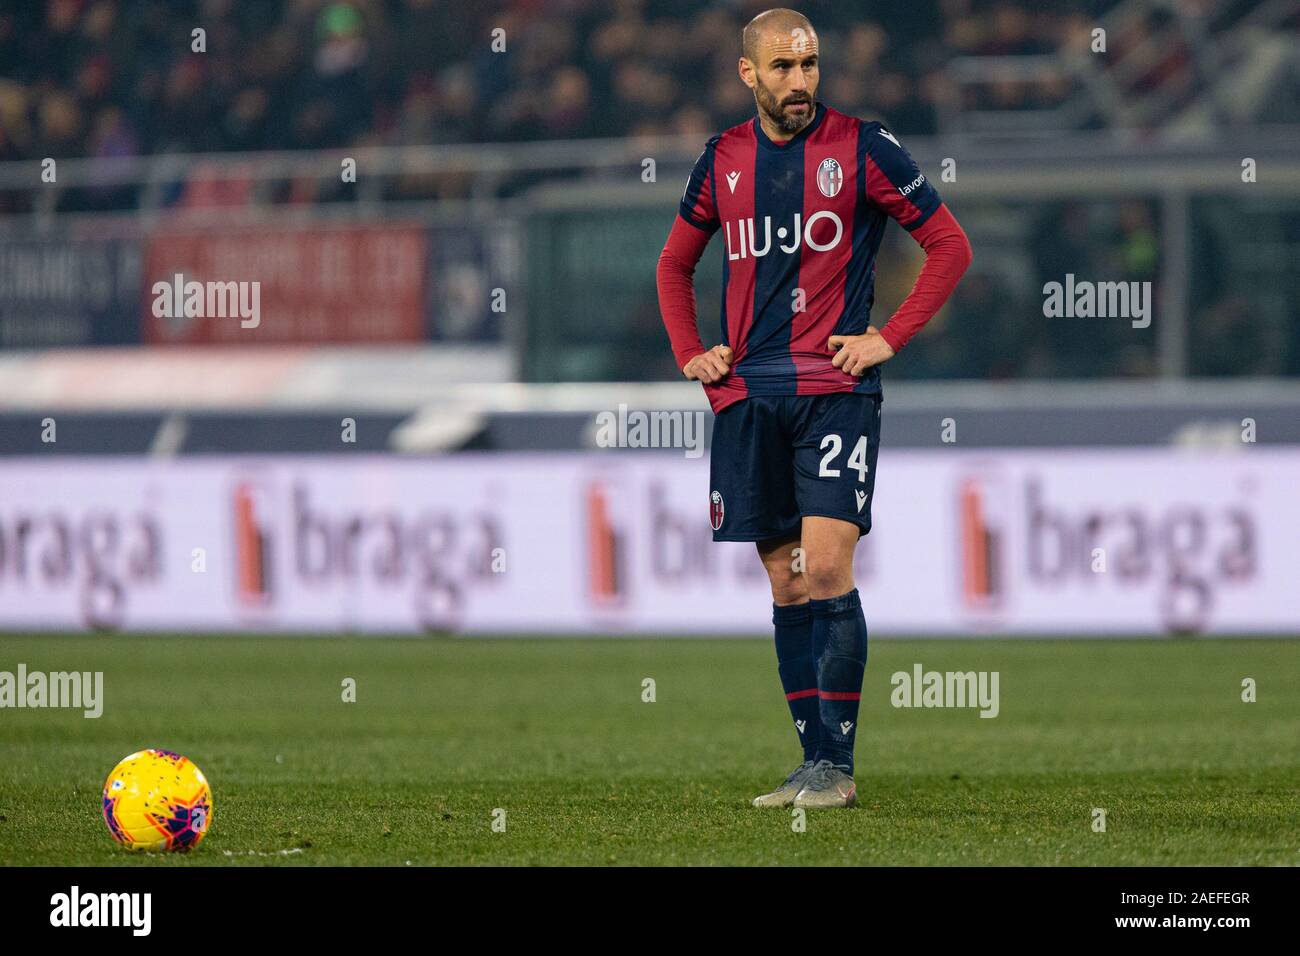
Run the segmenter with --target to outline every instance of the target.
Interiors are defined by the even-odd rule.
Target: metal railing
[[[54,182],[43,182],[41,161],[0,163],[0,192],[28,195],[32,212],[0,217],[48,222],[59,215],[60,198],[70,191],[127,187],[136,190],[137,202],[115,210],[148,216],[181,212],[229,217],[267,208],[288,216],[309,207],[345,206],[371,208],[402,202],[485,204],[558,180],[603,181],[630,192],[658,182],[680,187],[686,171],[702,151],[705,136],[660,137],[442,146],[371,147],[347,150],[182,154],[105,159],[77,158],[56,160]],[[1054,136],[978,136],[906,137],[905,144],[923,168],[953,158],[962,172],[944,185],[944,195],[996,195],[1013,189],[1020,195],[1053,195],[1073,189],[1112,195],[1141,189],[1199,191],[1219,188],[1243,155],[1269,159],[1269,175],[1259,177],[1260,191],[1300,189],[1300,159],[1294,148],[1300,128],[1261,128],[1233,133],[1231,140],[1212,132],[1197,136],[1144,136],[1122,131],[1096,131]],[[235,206],[187,206],[167,203],[169,190],[197,179],[251,184],[246,201]],[[275,202],[271,192],[274,184],[297,181],[341,185],[344,160],[355,160],[356,180],[340,201],[300,204]],[[441,177],[463,184],[455,195],[440,199],[401,189],[403,180]],[[655,163],[652,182],[643,177],[647,161]]]
[[[102,216],[57,213],[59,191],[114,185],[138,187],[142,205],[121,221],[133,232],[147,235],[159,218],[185,214],[223,220],[285,222],[339,216],[373,219],[410,215],[420,221],[486,222],[503,217],[518,224],[545,215],[577,214],[600,208],[607,216],[637,210],[662,214],[665,233],[687,172],[703,145],[701,137],[685,137],[250,154],[171,155],[106,161],[76,159],[59,162],[56,184],[41,183],[39,162],[0,164],[0,191],[17,190],[39,196],[32,213],[0,218],[0,238],[26,239],[52,228],[92,234],[106,230]],[[1188,372],[1193,266],[1193,199],[1204,196],[1294,201],[1300,194],[1300,129],[1262,128],[1227,135],[1196,138],[1161,137],[1137,143],[1112,130],[1047,139],[950,137],[906,138],[904,142],[959,216],[974,208],[986,221],[1000,206],[1138,198],[1156,203],[1160,221],[1158,287],[1162,290],[1161,319],[1154,330],[1160,376],[1177,379]],[[177,210],[162,203],[168,186],[196,173],[245,178],[257,185],[245,206]],[[356,195],[351,201],[302,206],[273,203],[270,185],[290,178],[337,182],[345,157],[357,161]],[[454,200],[406,199],[396,185],[409,176],[459,176],[466,194]],[[543,322],[538,289],[529,287],[530,306],[519,311],[532,323]],[[988,242],[980,241],[975,270],[994,268]],[[1259,165],[1255,182],[1242,182],[1242,160],[1248,156]],[[653,284],[652,254],[636,276]],[[644,177],[646,160],[654,160],[654,177]]]

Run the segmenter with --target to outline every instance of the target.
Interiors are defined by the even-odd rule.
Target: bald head
[[[754,63],[758,63],[765,47],[775,44],[790,47],[795,54],[803,51],[800,46],[815,44],[815,31],[807,17],[795,10],[786,8],[775,8],[762,12],[747,24],[742,33],[742,55]]]
[[[774,139],[787,139],[811,122],[815,114],[815,99],[819,81],[819,42],[811,23],[802,13],[786,8],[775,8],[758,15],[745,27],[742,37],[743,54],[738,65],[741,80],[753,90],[760,120],[766,133]]]

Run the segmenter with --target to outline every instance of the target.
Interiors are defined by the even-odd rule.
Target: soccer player
[[[803,750],[803,762],[777,789],[752,801],[757,806],[847,807],[855,804],[854,743],[867,650],[867,627],[851,569],[856,544],[870,529],[882,399],[879,366],[898,352],[944,303],[972,258],[967,237],[927,179],[887,127],[838,112],[818,101],[819,43],[811,22],[796,10],[772,9],[758,16],[743,29],[739,76],[755,95],[757,117],[710,139],[693,170],[657,269],[658,300],[677,363],[687,379],[701,381],[716,415],[711,450],[710,514],[715,541],[753,541],[770,578],[779,675]],[[868,325],[873,300],[874,264],[888,217],[897,221],[926,251],[925,265],[907,299],[880,329]],[[711,237],[723,233],[722,344],[706,350],[697,331],[692,275]]]

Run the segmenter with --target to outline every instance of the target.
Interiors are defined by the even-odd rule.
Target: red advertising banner
[[[427,241],[423,227],[390,225],[260,229],[211,227],[198,231],[159,231],[148,239],[143,274],[142,338],[146,344],[248,344],[252,342],[311,343],[377,343],[417,341],[424,339]]]

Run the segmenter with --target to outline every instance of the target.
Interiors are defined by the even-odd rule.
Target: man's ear
[[[743,82],[753,90],[755,83],[753,76],[754,68],[752,62],[743,56],[739,59],[738,68],[739,74]]]

